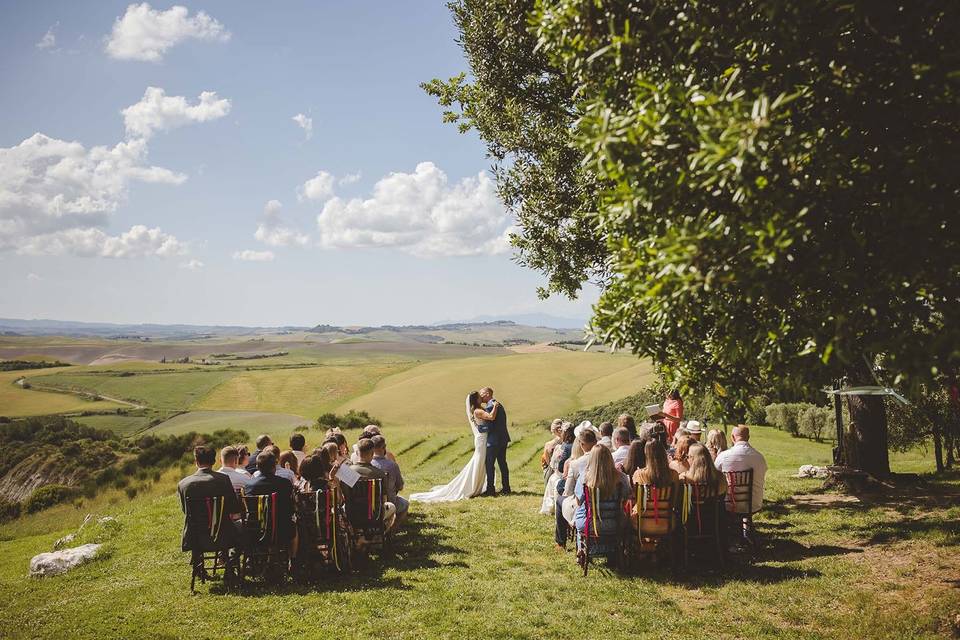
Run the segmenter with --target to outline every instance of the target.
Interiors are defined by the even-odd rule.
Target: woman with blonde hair
[[[598,517],[594,521],[600,524],[598,534],[615,533],[623,501],[630,495],[629,480],[626,475],[616,469],[611,453],[607,447],[596,446],[591,449],[584,473],[578,477],[574,491],[577,502],[573,525],[582,532],[587,524],[588,508],[587,503],[589,499],[592,503],[590,507]]]
[[[555,505],[557,497],[557,486],[562,477],[563,467],[572,452],[573,426],[570,422],[561,422],[557,431],[557,441],[552,448],[547,470],[551,474],[547,477],[540,513],[547,515],[554,515]]]
[[[708,485],[709,496],[725,495],[727,488],[727,482],[724,474],[716,469],[713,460],[707,447],[699,443],[695,443],[690,446],[688,455],[690,467],[681,477],[682,482],[693,484],[704,484]]]
[[[718,454],[728,448],[726,437],[723,431],[716,429],[712,429],[707,433],[706,446],[711,456],[711,458],[715,460]]]

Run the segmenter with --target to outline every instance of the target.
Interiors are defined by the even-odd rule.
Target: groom
[[[498,464],[500,470],[502,486],[501,494],[510,494],[509,471],[506,458],[507,446],[510,441],[510,437],[507,428],[507,418],[505,409],[501,403],[497,410],[496,418],[487,431],[487,444],[485,464],[486,472],[486,489],[482,496],[495,496],[495,473],[494,462]],[[493,391],[489,386],[480,390],[480,398],[487,412],[492,411],[494,404]]]

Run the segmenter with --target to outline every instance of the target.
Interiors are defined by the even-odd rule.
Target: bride
[[[445,485],[435,486],[428,492],[412,494],[409,500],[419,502],[441,502],[456,501],[477,496],[483,491],[486,477],[485,467],[487,432],[497,414],[498,405],[494,405],[492,412],[485,411],[481,405],[479,392],[474,391],[466,398],[466,413],[474,439],[474,452],[469,462],[452,481]]]

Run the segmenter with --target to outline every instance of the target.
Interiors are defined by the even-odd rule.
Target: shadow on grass
[[[248,581],[238,590],[230,591],[221,583],[215,583],[210,589],[211,594],[253,597],[268,595],[301,594],[332,591],[365,591],[382,589],[407,590],[412,588],[404,583],[403,575],[384,577],[387,572],[402,574],[427,569],[437,568],[466,567],[466,563],[457,559],[440,561],[434,558],[439,555],[451,555],[458,557],[465,553],[462,549],[447,543],[446,527],[433,520],[425,518],[423,514],[412,512],[400,531],[392,540],[392,550],[386,553],[373,555],[364,561],[354,560],[354,570],[351,574],[339,575],[331,571],[323,571],[310,583],[287,582],[278,586],[255,581]]]

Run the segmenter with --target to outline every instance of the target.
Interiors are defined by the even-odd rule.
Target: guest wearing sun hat
[[[691,420],[686,423],[685,428],[686,432],[689,437],[696,441],[700,441],[703,432],[703,428],[701,422],[696,420]]]

